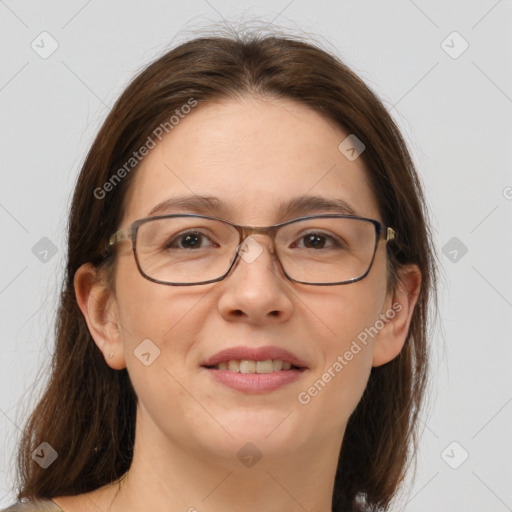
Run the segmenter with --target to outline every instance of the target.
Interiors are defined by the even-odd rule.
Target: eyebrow
[[[149,213],[148,216],[168,213],[175,210],[181,212],[189,212],[217,216],[222,215],[226,216],[230,210],[227,204],[218,198],[213,196],[184,195],[170,198],[157,204]],[[277,211],[278,217],[283,218],[294,215],[301,215],[320,211],[350,215],[358,215],[352,207],[344,200],[340,198],[329,198],[320,196],[304,195],[299,196],[281,204]]]

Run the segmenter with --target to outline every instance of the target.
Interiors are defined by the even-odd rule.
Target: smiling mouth
[[[298,367],[293,365],[288,361],[276,359],[258,360],[260,361],[250,360],[233,360],[220,362],[216,365],[208,366],[204,366],[205,368],[215,370],[226,370],[233,373],[254,374],[265,374],[282,371],[297,370],[304,370],[305,368]]]

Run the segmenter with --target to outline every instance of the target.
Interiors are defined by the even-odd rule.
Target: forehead
[[[198,106],[182,119],[142,160],[126,197],[124,223],[155,214],[183,212],[214,214],[240,224],[268,225],[301,215],[335,211],[337,205],[340,211],[379,219],[377,203],[370,186],[365,166],[361,158],[351,161],[337,148],[349,134],[341,129],[313,110],[292,100],[245,97]],[[336,203],[332,209],[328,203]]]

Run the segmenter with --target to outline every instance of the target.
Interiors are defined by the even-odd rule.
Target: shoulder
[[[16,503],[5,509],[0,512],[64,512],[63,509],[51,500],[47,499],[39,499],[31,501],[21,503]]]

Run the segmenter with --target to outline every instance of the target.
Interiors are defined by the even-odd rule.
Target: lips
[[[309,368],[299,357],[287,350],[275,346],[257,347],[247,347],[239,346],[222,350],[204,361],[201,366],[204,370],[206,375],[218,383],[235,391],[251,394],[264,394],[284,388],[303,378]]]
[[[289,351],[275,346],[259,347],[245,347],[239,346],[225,349],[215,354],[203,362],[201,366],[209,368],[214,367],[220,363],[227,362],[231,360],[265,361],[266,360],[280,360],[288,362],[294,367],[299,368],[307,368],[305,362]]]

